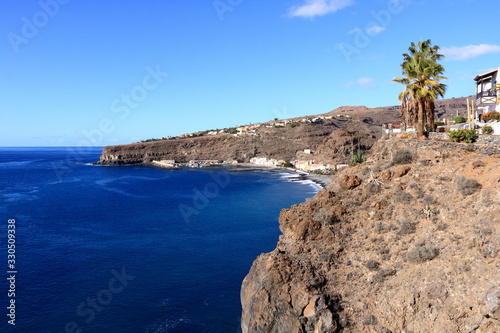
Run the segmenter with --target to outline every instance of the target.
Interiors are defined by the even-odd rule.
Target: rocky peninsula
[[[310,150],[312,154],[305,156],[321,163],[346,163],[349,159],[353,150],[358,148],[369,149],[382,135],[381,127],[361,120],[351,122],[333,119],[316,124],[302,124],[292,127],[270,127],[262,126],[253,133],[245,135],[217,135],[156,141],[104,147],[103,151],[98,164],[105,165],[117,165],[148,164],[156,160],[173,160],[179,163],[186,163],[192,160],[220,160],[230,162],[249,163],[253,157],[265,157],[288,161],[304,158],[299,153],[305,150]]]

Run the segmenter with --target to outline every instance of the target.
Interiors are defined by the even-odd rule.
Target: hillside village
[[[358,159],[362,159],[365,150],[383,136],[390,137],[394,136],[411,137],[416,135],[413,123],[401,123],[401,105],[372,108],[361,106],[343,106],[324,114],[284,119],[276,119],[270,121],[221,129],[213,129],[158,139],[149,139],[140,142],[143,146],[138,146],[133,149],[151,149],[145,144],[172,142],[176,148],[178,144],[189,147],[200,144],[200,139],[209,139],[204,144],[211,142],[219,142],[218,153],[209,153],[203,159],[199,153],[170,154],[167,147],[160,149],[161,153],[147,153],[137,160],[133,159],[133,164],[142,161],[158,166],[175,169],[181,166],[200,167],[249,163],[259,167],[291,167],[306,172],[330,174],[342,168],[357,163],[353,160],[355,153],[359,153]],[[430,132],[427,136],[440,140],[448,140],[448,134],[458,130],[474,128],[477,133],[479,142],[497,142],[500,137],[500,99],[498,95],[500,88],[497,79],[500,68],[477,75],[474,79],[476,94],[472,96],[439,100],[435,102],[435,132]],[[232,154],[220,153],[224,150],[231,151],[229,146],[237,142],[239,146]],[[289,146],[286,153],[279,147]],[[130,163],[125,160],[117,163]]]

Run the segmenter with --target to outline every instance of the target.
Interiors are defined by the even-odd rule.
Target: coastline
[[[217,167],[229,167],[228,172],[277,172],[292,175],[289,177],[283,177],[290,181],[298,181],[309,182],[316,185],[322,189],[328,186],[333,181],[333,175],[325,175],[309,173],[305,171],[298,170],[291,168],[272,166],[268,166],[249,163],[241,163],[234,165],[227,164],[217,165],[203,166],[200,168]],[[168,170],[178,170],[184,167],[191,167],[181,164],[177,164],[167,163],[163,161],[153,161],[149,163],[140,163],[143,165]],[[97,162],[88,164],[92,165],[104,165]],[[120,165],[121,166],[125,166],[128,164]]]
[[[309,173],[290,168],[270,166],[265,166],[248,163],[237,164],[239,165],[235,168],[229,170],[232,172],[261,171],[274,172],[284,173],[292,175],[289,177],[283,177],[291,181],[309,181],[314,184],[319,186],[322,189],[329,185],[332,181],[334,175],[322,175]]]

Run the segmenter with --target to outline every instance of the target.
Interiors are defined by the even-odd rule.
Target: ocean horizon
[[[310,182],[293,182],[289,180],[290,174],[270,171],[227,172],[227,168],[213,168],[166,170],[143,166],[112,167],[89,165],[99,159],[102,147],[0,147],[1,196],[0,212],[1,220],[0,241],[5,264],[0,274],[4,291],[9,289],[7,260],[8,224],[13,219],[16,227],[15,250],[15,296],[10,298],[5,291],[0,301],[5,313],[0,328],[2,332],[56,333],[63,332],[141,332],[152,333],[175,332],[239,332],[241,309],[239,295],[241,283],[255,258],[261,253],[273,250],[280,234],[278,220],[280,210],[302,202],[319,191],[319,186]],[[15,326],[8,323],[8,306],[11,299],[15,299]]]

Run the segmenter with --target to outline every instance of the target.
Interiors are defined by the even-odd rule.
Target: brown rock
[[[342,189],[347,189],[345,190],[352,189],[357,187],[361,184],[361,180],[358,176],[354,175],[345,175],[343,179],[340,181],[340,185]]]
[[[483,161],[479,160],[472,163],[473,168],[477,168],[484,167],[485,165],[485,163]]]
[[[396,178],[402,177],[406,175],[411,169],[411,167],[407,166],[402,166],[397,170],[395,171],[394,176]]]
[[[381,172],[380,172],[378,176],[378,179],[385,183],[389,182],[391,180],[392,176],[392,172],[389,170],[385,170]]]

